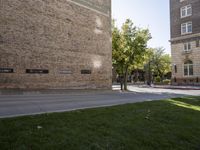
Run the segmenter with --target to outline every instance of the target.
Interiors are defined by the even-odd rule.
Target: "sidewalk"
[[[111,94],[120,92],[120,85],[115,84],[115,85],[112,86],[112,90],[92,90],[74,90],[56,89],[46,89],[48,90],[41,89],[35,90],[17,89],[0,89],[0,95],[41,95],[45,94],[52,95],[62,94],[73,95],[78,95],[93,94],[91,95],[100,94]],[[136,85],[132,84],[129,84],[129,86],[131,86],[141,88],[152,88],[165,89],[169,89],[186,90],[200,90],[200,86],[181,86],[163,85],[153,85],[149,86],[145,84]]]
[[[150,86],[146,84],[130,84],[129,82],[128,86],[130,86],[142,88],[154,88],[167,89],[171,89],[186,90],[200,90],[200,86],[180,86],[176,85],[178,86],[170,85],[155,85],[153,84]],[[115,84],[114,86],[113,84],[113,90],[116,89],[120,90],[119,84]]]
[[[180,86],[166,85],[153,85],[150,87],[156,88],[169,89],[173,89],[186,90],[200,90],[200,86]]]

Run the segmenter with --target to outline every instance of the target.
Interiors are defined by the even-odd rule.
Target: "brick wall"
[[[111,59],[112,55],[111,46],[111,4],[110,0],[64,0],[66,1],[58,0],[0,0],[0,69],[4,69],[9,68],[14,69],[14,73],[5,73],[4,71],[0,71],[0,88],[20,88],[43,89],[48,89],[52,88],[59,89],[110,89],[112,81],[112,68]],[[32,73],[29,72],[25,69],[32,69]]]
[[[200,1],[198,0],[186,0],[182,2],[179,1],[181,0],[170,0],[170,6],[171,24],[171,38],[181,37],[181,24],[190,21],[192,21],[193,25],[193,32],[192,34],[200,33],[200,10]],[[185,18],[181,18],[180,13],[181,6],[182,7],[187,5],[190,4],[192,5],[192,16],[190,16]]]

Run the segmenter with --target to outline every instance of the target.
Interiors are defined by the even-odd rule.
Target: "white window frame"
[[[188,17],[192,15],[192,5],[186,5],[188,6],[181,7],[180,11],[181,15],[181,19],[182,18]],[[185,14],[184,15],[184,13],[185,13]]]
[[[188,52],[192,50],[192,47],[191,42],[187,42],[189,43],[184,43],[183,46],[183,50],[184,52]]]
[[[192,30],[193,26],[192,28],[192,22],[185,22],[187,23],[182,23],[181,26],[181,35],[188,34],[192,33],[193,28]],[[189,27],[191,26],[191,31],[189,31]],[[184,28],[186,29],[183,29]]]
[[[183,75],[186,77],[190,77],[194,76],[194,64],[184,64],[183,67]],[[191,76],[190,71],[190,67],[192,67],[192,72],[193,74]],[[185,66],[187,69],[187,75],[185,75]]]

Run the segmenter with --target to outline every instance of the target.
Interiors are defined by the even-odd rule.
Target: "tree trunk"
[[[124,90],[127,91],[128,90],[127,86],[128,74],[128,65],[125,69],[124,82]]]
[[[161,83],[163,83],[163,74],[158,68],[158,72],[161,79]]]
[[[161,77],[161,83],[163,83],[164,78],[164,74],[162,72]]]
[[[139,80],[139,73],[137,68],[136,73],[136,84]]]
[[[123,75],[120,75],[120,83],[121,91],[125,90],[124,89],[123,87],[124,81]]]

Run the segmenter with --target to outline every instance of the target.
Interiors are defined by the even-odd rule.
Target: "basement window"
[[[91,74],[93,72],[90,70],[81,70],[81,74]]]
[[[14,73],[14,69],[10,68],[0,68],[0,73]]]
[[[45,69],[26,69],[26,73],[31,74],[48,74],[49,72],[49,70]]]

